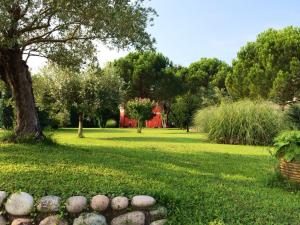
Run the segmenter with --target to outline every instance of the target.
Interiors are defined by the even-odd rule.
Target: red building
[[[163,126],[162,116],[161,114],[162,110],[160,106],[156,105],[158,106],[153,107],[153,109],[152,111],[154,115],[152,118],[152,119],[146,121],[146,127],[151,128],[162,128]],[[126,115],[125,108],[122,106],[120,106],[120,127],[123,128],[137,127],[137,121],[133,119],[131,119]]]

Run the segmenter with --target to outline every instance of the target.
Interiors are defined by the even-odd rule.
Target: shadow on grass
[[[197,138],[181,137],[145,137],[142,136],[138,137],[121,137],[103,138],[95,138],[98,140],[106,140],[117,141],[136,142],[160,142],[179,143],[209,143],[207,139],[198,137]]]
[[[150,194],[157,198],[159,202],[170,209],[170,219],[185,224],[195,224],[195,217],[205,223],[218,216],[233,225],[238,219],[241,224],[251,224],[245,218],[267,221],[266,214],[270,216],[269,221],[277,220],[279,224],[285,221],[295,222],[297,216],[293,213],[297,206],[290,206],[288,202],[294,202],[295,196],[281,190],[275,190],[265,185],[264,180],[271,166],[269,156],[246,155],[228,154],[224,153],[199,151],[191,153],[177,152],[167,152],[155,149],[140,149],[128,147],[107,147],[91,146],[81,147],[68,145],[48,146],[22,145],[5,145],[0,148],[0,187],[8,191],[24,190],[37,195],[54,194],[66,197],[75,194],[83,194],[89,196],[99,193],[125,195],[130,196],[136,194]],[[285,207],[284,214],[278,212],[279,208],[273,208],[270,215],[270,204],[275,201]],[[259,206],[259,214],[255,213],[257,205]],[[248,217],[250,211],[255,217]],[[252,220],[253,224],[259,224]]]
[[[116,128],[84,128],[84,133],[130,133],[135,130],[132,130],[132,131],[128,129]],[[75,133],[77,132],[77,128],[61,128],[63,129],[59,129],[58,132],[63,133],[70,133],[70,131],[74,131]]]

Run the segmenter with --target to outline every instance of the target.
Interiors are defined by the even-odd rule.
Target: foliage
[[[9,129],[13,128],[14,112],[14,110],[12,104],[12,96],[11,92],[7,86],[1,83],[0,86],[0,128]]]
[[[11,0],[2,0],[0,8],[0,23],[3,29],[0,32],[0,49],[6,49],[18,48],[29,56],[37,54],[48,58],[62,65],[79,69],[81,64],[87,59],[91,59],[96,49],[96,43],[92,40],[99,40],[106,44],[122,48],[130,46],[133,46],[139,49],[144,48],[151,47],[153,40],[146,31],[147,26],[152,23],[153,18],[156,14],[152,8],[143,6],[143,0],[132,1],[113,1],[113,2],[101,0],[73,1],[61,1],[37,0],[30,1],[22,0],[13,3]],[[10,29],[10,36],[5,32]]]
[[[108,121],[107,119],[106,126],[104,127],[109,128],[114,128],[118,125],[117,124],[116,120],[113,119],[109,119]]]
[[[168,58],[159,53],[152,51],[148,51],[144,52],[136,52],[130,53],[126,56],[115,61],[112,65],[116,74],[122,78],[125,82],[127,89],[127,99],[140,98],[148,98],[156,101],[160,100],[163,96],[156,92],[166,90],[171,87],[165,84],[168,81],[172,74],[168,73],[168,69],[172,68],[172,64]]]
[[[299,208],[300,196],[299,189],[292,192],[280,187],[272,188],[266,185],[265,181],[277,160],[269,155],[268,148],[262,147],[212,144],[208,142],[205,134],[189,133],[175,129],[144,129],[142,137],[131,129],[86,129],[85,133],[86,139],[79,139],[74,136],[76,129],[60,129],[55,131],[53,137],[59,144],[54,146],[49,145],[1,144],[0,171],[0,188],[10,193],[17,191],[23,191],[33,194],[36,200],[45,195],[52,195],[61,196],[62,204],[69,197],[75,195],[82,195],[90,198],[100,193],[106,194],[111,197],[118,196],[130,196],[144,194],[155,196],[159,204],[168,207],[168,224],[181,225],[206,225],[212,222],[222,221],[226,224],[234,225],[247,224],[297,224],[300,220]]]
[[[226,86],[230,94],[235,98],[242,98],[246,97],[253,98],[260,98],[267,99],[270,97],[283,104],[288,100],[292,100],[295,95],[298,95],[298,88],[300,79],[299,75],[300,55],[299,57],[300,45],[300,28],[296,27],[287,27],[281,30],[269,29],[263,33],[259,34],[255,42],[249,42],[246,46],[242,47],[238,54],[237,59],[233,61],[233,72],[229,74],[226,80]]]
[[[172,106],[171,108],[173,121],[176,126],[181,128],[185,128],[189,133],[189,128],[191,124],[193,116],[196,111],[200,106],[200,100],[199,96],[190,94],[185,94],[187,95],[182,95],[178,97],[177,97],[175,102]]]
[[[197,109],[205,107],[216,104],[221,100],[221,96],[226,95],[225,80],[226,76],[231,70],[230,66],[223,62],[215,58],[203,58],[198,61],[191,64],[188,68],[180,67],[176,69],[176,74],[182,81],[180,94],[175,100],[171,106],[171,120],[174,125],[178,127],[185,128],[188,133],[192,122],[194,114]],[[180,89],[180,86],[177,88]]]
[[[262,145],[271,145],[275,136],[287,126],[285,121],[283,112],[276,108],[276,106],[268,102],[255,102],[247,100],[239,101],[240,102],[225,103],[221,105],[198,111],[194,120],[195,126],[201,130],[208,133],[209,139],[218,143],[235,144]]]
[[[153,116],[152,110],[153,106],[153,102],[149,99],[136,98],[132,100],[131,100],[126,103],[126,111],[128,114],[130,118],[137,120],[137,125],[138,127],[137,130],[140,134],[145,121],[149,119]]]
[[[67,68],[62,68],[56,65],[52,64],[42,70],[35,80],[34,84],[36,92],[37,105],[42,109],[50,113],[52,118],[56,121],[58,121],[60,126],[66,126],[70,121],[71,112],[76,111],[77,115],[90,119],[99,118],[103,119],[103,115],[110,111],[117,110],[118,105],[121,103],[123,95],[123,83],[121,79],[111,74],[104,73],[97,68],[93,67],[90,67],[85,71],[78,73]]]
[[[186,79],[187,84],[192,92],[197,92],[199,89],[199,87],[203,87],[207,88],[212,87],[217,87],[220,89],[225,89],[225,80],[227,75],[231,70],[230,66],[226,63],[218,59],[214,58],[203,58],[198,61],[191,64],[188,68],[188,75]]]
[[[293,104],[287,109],[285,113],[286,113],[287,117],[291,123],[292,124],[292,128],[299,130],[300,130],[300,105],[298,102],[297,104]]]
[[[283,159],[288,162],[296,162],[300,163],[300,132],[296,131],[286,131],[282,133],[277,137],[276,137],[274,141],[276,143],[274,144],[275,148],[274,155],[279,159]]]

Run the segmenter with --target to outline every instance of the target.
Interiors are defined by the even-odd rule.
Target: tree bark
[[[79,116],[79,121],[78,132],[78,136],[79,138],[83,138],[84,137],[83,134],[83,120],[84,116],[83,113],[80,113]]]
[[[5,83],[9,85],[12,91],[13,97],[15,104],[16,121],[15,132],[16,138],[23,136],[34,136],[35,140],[40,140],[44,138],[40,124],[34,98],[32,87],[32,81],[30,73],[27,65],[25,61],[23,61],[21,51],[17,49],[10,49],[6,50],[0,49],[0,74],[1,78]]]

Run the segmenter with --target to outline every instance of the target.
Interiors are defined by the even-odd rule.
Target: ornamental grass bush
[[[228,144],[263,145],[268,145],[272,144],[274,137],[287,127],[288,125],[283,112],[279,110],[279,109],[276,105],[269,102],[261,101],[242,100],[242,101],[228,103],[224,103],[219,106],[206,108],[197,112],[194,118],[194,124],[197,130],[208,133],[209,140],[219,143]]]

